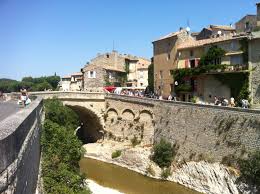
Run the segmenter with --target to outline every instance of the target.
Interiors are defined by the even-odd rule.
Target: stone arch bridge
[[[129,140],[136,138],[141,142],[145,144],[149,144],[153,143],[154,126],[153,125],[155,117],[153,111],[154,104],[145,101],[141,102],[134,98],[121,97],[116,95],[102,93],[76,92],[67,92],[51,91],[49,92],[32,92],[28,95],[40,97],[44,99],[52,98],[56,98],[62,101],[64,105],[71,107],[79,116],[82,123],[85,129],[80,132],[80,135],[83,139],[85,143],[95,142],[105,137],[120,141]]]
[[[184,102],[176,102],[126,96],[121,96],[113,94],[78,92],[36,92],[30,94],[40,96],[45,99],[55,97],[63,101],[65,105],[69,106],[77,112],[85,127],[80,136],[84,139],[86,143],[95,142],[102,138],[111,139],[118,141],[129,141],[135,138],[142,145],[150,145],[158,141],[162,138],[166,139],[173,143],[178,145],[180,153],[184,156],[195,150],[198,153],[210,152],[216,154],[216,158],[222,157],[228,149],[231,154],[230,144],[238,145],[254,149],[260,147],[260,134],[259,130],[260,126],[260,111],[236,108],[202,105]],[[216,145],[222,137],[229,137],[228,144],[223,144],[221,148],[216,149]],[[243,137],[249,137],[248,133],[252,134],[249,139],[243,139]],[[223,135],[227,130],[228,134]],[[228,141],[225,138],[223,142]]]

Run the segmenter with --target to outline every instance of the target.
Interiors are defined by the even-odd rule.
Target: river
[[[123,193],[130,194],[200,194],[197,192],[189,189],[185,187],[175,183],[167,181],[163,181],[154,179],[147,177],[135,172],[122,167],[107,163],[92,159],[87,158],[83,158],[80,162],[80,171],[86,174],[88,179],[92,180],[101,186],[111,188]]]

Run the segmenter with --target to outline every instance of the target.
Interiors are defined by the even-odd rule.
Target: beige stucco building
[[[62,77],[60,82],[59,85],[61,91],[81,91],[83,88],[83,74],[80,72],[76,72],[78,73],[74,73],[70,75],[67,75]]]

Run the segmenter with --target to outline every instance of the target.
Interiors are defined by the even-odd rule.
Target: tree
[[[220,60],[218,59],[220,59],[224,56],[226,52],[221,48],[215,45],[211,47],[210,47],[206,54],[201,57],[199,64],[200,66],[215,65],[219,64]]]
[[[78,117],[69,107],[63,106],[62,102],[56,99],[50,100],[44,100],[45,114],[45,120],[41,138],[42,155],[43,159],[42,164],[42,175],[44,183],[44,189],[46,193],[67,193],[71,194],[82,193],[90,193],[88,189],[84,187],[84,178],[79,172],[79,166],[78,161],[80,160],[82,152],[82,142],[74,135],[74,131],[77,126],[79,122]]]

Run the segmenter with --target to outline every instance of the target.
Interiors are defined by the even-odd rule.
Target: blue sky
[[[0,78],[4,78],[20,79],[25,76],[32,76],[53,75],[56,71],[58,75],[63,75],[79,71],[90,59],[95,57],[97,53],[107,52],[112,50],[114,41],[115,45],[115,49],[122,53],[127,53],[148,58],[152,58],[152,40],[171,32],[178,30],[181,26],[186,27],[188,19],[192,31],[199,31],[201,28],[210,24],[219,24],[228,25],[237,21],[246,14],[256,14],[256,9],[255,4],[258,0],[221,0],[215,1],[201,0],[107,0],[0,0]]]

